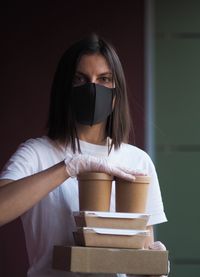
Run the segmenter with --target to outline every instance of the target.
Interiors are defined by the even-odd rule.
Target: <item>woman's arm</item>
[[[50,192],[66,180],[69,176],[66,170],[66,166],[64,162],[61,162],[45,170],[33,175],[20,179],[16,181],[10,180],[0,180],[0,226],[9,222],[21,215],[32,207]]]
[[[109,163],[107,158],[98,158],[93,156],[81,154],[77,154],[66,158],[64,161],[57,164],[45,170],[27,177],[20,179],[16,181],[6,180],[5,179],[0,181],[0,225],[5,224],[21,215],[32,207],[50,192],[62,183],[69,177],[76,177],[78,173],[91,171],[102,172],[108,173],[108,174],[129,180],[133,180],[135,172],[131,170],[121,169]]]

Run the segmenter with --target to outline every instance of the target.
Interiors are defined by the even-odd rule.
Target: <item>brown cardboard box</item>
[[[79,212],[73,212],[77,227],[99,227],[99,228],[130,229],[142,230],[146,229],[146,226],[149,219],[150,215],[146,214],[132,213],[124,213],[108,212],[86,211],[83,211]]]
[[[53,254],[53,268],[55,269],[74,272],[87,273],[124,273],[128,274],[149,275],[168,275],[168,251],[146,250],[124,249],[120,249],[88,247],[79,247],[55,246]]]
[[[144,246],[147,236],[150,236],[150,231],[148,230],[133,230],[119,229],[103,228],[81,227],[83,228],[78,228],[77,232],[74,233],[74,237],[77,244],[77,245],[84,246],[106,247],[123,248],[129,248],[142,249]]]

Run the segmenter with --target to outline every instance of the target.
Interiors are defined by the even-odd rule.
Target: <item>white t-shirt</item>
[[[22,221],[25,234],[26,243],[30,266],[28,276],[35,276],[39,277],[52,276],[77,276],[81,275],[68,272],[56,271],[51,268],[52,262],[52,251],[54,245],[74,245],[73,232],[75,229],[75,223],[71,212],[79,210],[78,197],[78,188],[76,178],[69,178],[62,184],[51,192],[31,209],[21,216]],[[124,144],[117,150],[112,149],[111,153],[108,155],[108,147],[106,146],[91,144],[80,140],[81,150],[83,154],[89,154],[97,156],[106,156],[114,163],[120,164],[126,167],[141,170],[151,176],[151,182],[149,188],[146,213],[151,214],[148,224],[153,225],[167,221],[164,211],[157,175],[153,164],[149,156],[142,150],[132,145]],[[8,179],[17,180],[36,173],[48,168],[65,159],[66,151],[73,152],[69,147],[59,146],[54,142],[45,136],[37,139],[31,139],[20,145],[18,149],[13,155],[7,163],[1,173],[0,179]],[[114,187],[113,185],[111,205],[111,210],[114,211],[115,197]]]

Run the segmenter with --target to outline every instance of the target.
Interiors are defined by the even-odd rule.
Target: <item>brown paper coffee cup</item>
[[[111,190],[113,177],[107,174],[103,173],[92,172],[88,172],[86,173],[80,174],[78,175],[79,197],[79,207],[81,211],[109,211],[110,209]]]
[[[146,205],[147,199],[148,189],[150,181],[150,177],[148,176],[136,176],[136,177],[135,181],[131,182],[122,179],[116,178],[116,212],[121,212],[140,213],[145,213],[146,209]]]

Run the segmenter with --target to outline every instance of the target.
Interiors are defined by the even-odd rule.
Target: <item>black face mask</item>
[[[115,90],[114,88],[109,88],[98,84],[92,83],[87,83],[81,86],[73,87],[72,91],[73,107],[75,112],[75,116],[78,123],[85,125],[91,125],[99,123],[105,121],[112,112],[112,108],[113,98]]]

